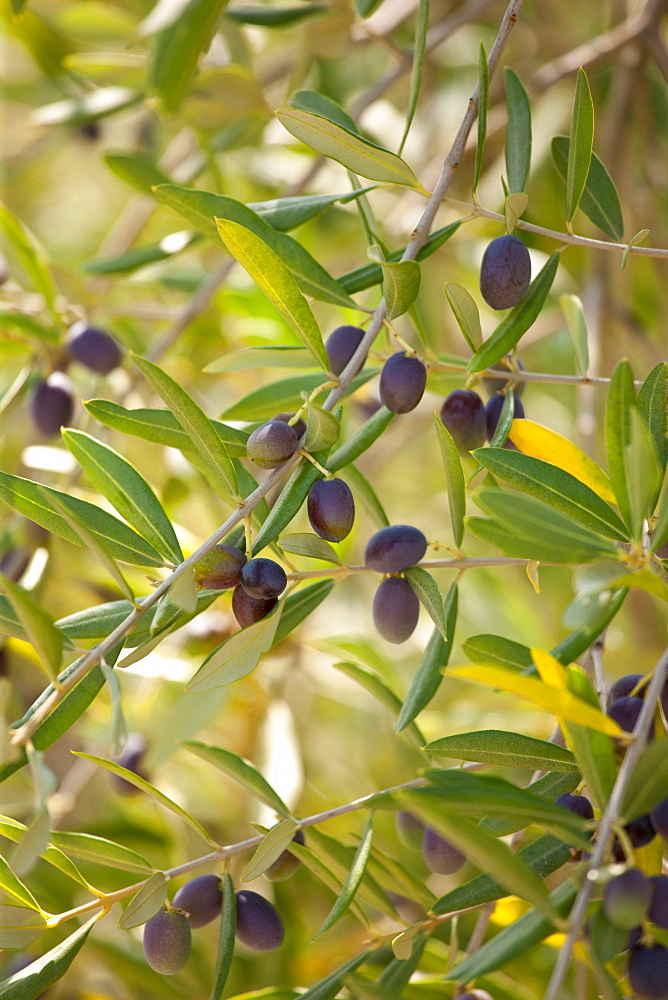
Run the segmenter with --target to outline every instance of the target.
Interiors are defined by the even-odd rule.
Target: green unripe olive
[[[249,437],[247,443],[247,456],[256,465],[264,469],[279,467],[292,456],[298,447],[298,437],[293,427],[280,420],[272,420],[258,427]]]
[[[242,569],[246,563],[246,555],[239,549],[233,546],[222,544],[215,546],[199,560],[195,567],[195,582],[199,588],[222,590],[235,587],[240,583]]]
[[[173,975],[181,970],[189,957],[191,945],[191,932],[190,923],[184,913],[163,909],[144,924],[143,947],[145,958],[152,969],[164,975]]]

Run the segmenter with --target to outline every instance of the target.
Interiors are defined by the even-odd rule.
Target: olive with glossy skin
[[[603,898],[603,909],[606,916],[611,923],[618,927],[629,930],[642,922],[646,915],[651,899],[651,887],[647,878],[639,868],[628,868],[625,872],[615,877],[606,885]]]
[[[116,762],[128,770],[146,779],[146,776],[141,765],[148,748],[148,744],[144,734],[137,732],[130,732],[127,737],[125,744]],[[132,796],[141,794],[142,790],[126,779],[113,773],[111,779],[116,791],[123,795]]]
[[[650,818],[652,825],[655,830],[664,840],[668,842],[668,796],[654,808],[650,814]]]
[[[301,863],[299,859],[286,848],[265,872],[264,875],[272,881],[283,881],[288,879],[294,875]],[[292,839],[293,842],[303,846],[305,842],[304,832],[300,829],[295,832],[295,834]]]
[[[222,890],[221,879],[214,875],[202,875],[191,880],[179,888],[173,897],[172,906],[176,909],[183,910],[188,919],[191,929],[199,928],[213,921],[220,915],[222,904]]]
[[[425,364],[414,355],[410,356],[402,352],[396,352],[384,363],[379,382],[379,393],[381,401],[386,408],[396,414],[401,414],[412,411],[418,404],[422,398],[426,386],[427,370]]]
[[[459,451],[465,454],[484,445],[486,434],[486,427],[485,406],[481,397],[474,391],[462,389],[457,389],[450,393],[443,402],[440,412],[440,418],[441,422],[451,435]]]
[[[276,421],[287,423],[294,418],[295,414],[290,412],[282,412],[271,417],[269,422]],[[298,439],[302,437],[306,430],[306,422],[300,418],[292,426]]]
[[[271,902],[259,894],[249,890],[242,890],[236,893],[236,936],[243,943],[250,948],[261,951],[267,951],[277,949],[282,944],[284,937],[284,927],[280,915]]]
[[[555,800],[555,804],[567,809],[571,812],[585,819],[590,820],[594,819],[594,813],[592,805],[587,797],[580,795],[574,795],[570,793],[564,793]]]
[[[348,364],[364,336],[365,332],[362,328],[350,325],[343,325],[336,328],[330,335],[325,343],[325,347],[329,360],[330,369],[333,374],[340,375]],[[364,357],[354,373],[358,372],[364,364]]]
[[[380,573],[397,573],[416,565],[424,557],[427,547],[427,539],[419,529],[408,525],[400,524],[389,526],[381,529],[370,538],[365,548],[365,566]]]
[[[284,569],[275,561],[264,557],[258,557],[247,562],[241,570],[240,584],[249,596],[262,600],[268,600],[279,597],[287,585],[287,576]]]
[[[168,911],[163,908],[145,923],[143,938],[143,948],[145,957],[150,967],[155,971],[164,975],[173,975],[181,970],[189,957],[191,942],[191,928],[187,917],[182,912]]]
[[[608,716],[618,723],[622,729],[629,733],[633,731],[643,707],[643,699],[635,696],[624,696],[614,701],[607,711]]]
[[[298,447],[298,437],[293,427],[280,420],[272,420],[262,425],[252,432],[247,441],[247,456],[258,467],[268,469],[280,466],[292,456]]]
[[[240,584],[233,590],[232,601],[232,611],[241,628],[246,628],[256,623],[266,617],[278,603],[277,598],[269,599],[257,599],[249,595]]]
[[[330,542],[341,542],[350,532],[354,521],[355,511],[354,499],[351,490],[343,480],[332,478],[318,480],[310,487],[307,499],[307,509],[309,521],[315,533],[320,537]]]
[[[233,546],[222,544],[218,544],[197,562],[194,573],[197,586],[204,589],[211,589],[220,590],[232,588],[240,583],[242,569],[246,563],[246,555],[239,549]]]
[[[57,371],[51,374],[44,380],[39,382],[33,390],[30,402],[30,410],[33,421],[36,427],[43,435],[51,437],[58,433],[61,427],[70,424],[74,411],[74,388],[69,378],[63,372]]]
[[[503,310],[514,306],[520,302],[526,294],[531,280],[531,263],[529,253],[523,241],[512,235],[503,235],[492,241],[487,247],[483,256],[480,273],[480,288],[482,296],[488,305],[497,310]]]
[[[617,701],[624,697],[631,696],[637,687],[644,679],[644,675],[640,674],[628,674],[618,679],[611,687],[608,694],[607,703],[607,711]],[[633,697],[643,698],[647,685],[646,679],[637,692]]]
[[[496,363],[489,366],[491,370],[510,373],[510,377],[506,380],[489,377],[483,378],[483,385],[487,393],[490,397],[496,394],[504,393],[510,388],[512,388],[516,397],[520,396],[524,393],[527,383],[524,381],[518,381],[513,377],[514,371],[512,366],[513,362],[509,355],[507,357]],[[523,372],[526,370],[524,365],[519,358],[515,358],[514,363],[519,371]]]
[[[69,356],[91,370],[99,374],[108,374],[120,365],[122,360],[122,352],[116,340],[106,331],[89,325],[84,321],[79,321],[70,328],[66,336],[66,346]]]
[[[422,844],[425,825],[418,817],[406,810],[400,810],[396,815],[395,820],[396,828],[399,838],[405,846],[417,850],[422,848]]]
[[[381,636],[388,641],[398,645],[408,639],[416,627],[419,616],[419,600],[407,580],[397,577],[388,577],[380,583],[374,596],[372,612],[374,625]]]
[[[630,984],[638,1000],[668,1000],[668,949],[659,943],[652,945],[639,945],[632,950],[629,958],[628,969],[628,976]]]
[[[649,814],[644,814],[628,823],[624,828],[627,837],[631,844],[634,848],[647,846],[653,840],[656,835],[656,830]],[[622,862],[626,860],[626,856],[622,845],[616,837],[613,842],[613,856],[617,862]]]
[[[651,922],[661,929],[668,929],[668,876],[662,875],[657,875],[649,878],[651,890],[651,898],[648,916]]]
[[[489,398],[485,408],[486,432],[488,441],[491,441],[498,425],[505,398],[503,395],[497,394]],[[522,402],[514,396],[513,419],[524,419],[525,413]],[[503,447],[512,450],[517,450],[515,445],[511,441],[507,439]]]
[[[428,826],[424,829],[423,840],[423,855],[425,862],[430,870],[437,874],[449,875],[458,872],[466,862],[466,857],[451,844],[434,830]]]

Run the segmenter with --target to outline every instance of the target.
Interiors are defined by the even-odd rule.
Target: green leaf
[[[582,778],[578,770],[573,771],[549,771],[540,778],[531,782],[526,786],[526,790],[540,798],[553,803],[561,794],[573,792],[581,782]],[[526,828],[528,824],[524,818],[517,819],[494,816],[488,816],[481,819],[479,824],[480,828],[496,837],[506,836]]]
[[[212,842],[206,831],[189,813],[143,778],[134,772],[113,761],[82,752],[72,751],[76,756],[81,757],[130,782],[157,802],[180,817],[200,834],[208,843]]]
[[[605,419],[605,440],[610,479],[620,512],[627,525],[631,528],[632,522],[625,457],[626,449],[631,444],[630,409],[635,403],[633,376],[629,363],[623,359],[617,365],[613,373],[608,390]]]
[[[355,121],[342,106],[330,97],[320,92],[307,89],[302,89],[294,93],[290,101],[291,107],[326,119],[357,135],[360,133]]]
[[[210,654],[206,658],[185,689],[190,692],[198,692],[210,690],[225,686],[251,673],[259,662],[261,656],[272,646],[281,613],[280,603],[269,615],[252,625],[237,632],[227,639]]]
[[[227,243],[215,219],[235,224],[251,232],[274,253],[292,274],[304,292],[318,299],[349,308],[357,308],[354,302],[337,282],[296,240],[271,226],[270,218],[264,218],[248,205],[224,195],[169,184],[156,186],[154,193],[159,201],[187,220],[189,224],[214,241],[219,247],[221,238]],[[227,247],[234,257],[238,255],[231,248]]]
[[[668,440],[667,391],[668,365],[664,362],[660,362],[649,373],[638,393],[637,402],[638,409],[648,428],[654,448],[661,467],[665,471],[668,455]]]
[[[522,192],[507,195],[504,202],[504,213],[506,229],[506,233],[512,233],[517,226],[520,219],[527,207],[528,203],[528,196]]]
[[[608,504],[600,496],[574,476],[555,465],[531,456],[498,447],[487,447],[475,450],[472,455],[496,477],[500,478],[594,532],[619,541],[627,541],[628,534],[623,523]]]
[[[50,617],[22,588],[0,572],[0,584],[6,591],[16,616],[25,632],[26,637],[33,646],[43,668],[50,678],[54,678],[58,672],[62,658],[63,636]]]
[[[201,234],[188,231],[182,231],[169,234],[157,243],[134,248],[118,256],[98,258],[85,262],[83,269],[87,275],[109,275],[130,274],[137,270],[150,264],[157,263],[167,260],[184,251],[201,241]]]
[[[125,846],[99,836],[85,833],[62,831],[55,831],[50,835],[53,845],[66,852],[84,860],[142,874],[152,872],[152,866],[139,854]]]
[[[65,444],[86,472],[93,486],[106,497],[123,517],[166,558],[176,563],[183,561],[183,555],[173,528],[153,490],[136,469],[113,449],[81,431],[66,428],[61,434]]]
[[[209,420],[198,405],[179,384],[153,362],[133,354],[133,360],[148,382],[167,404],[180,424],[189,436],[199,455],[204,459],[210,480],[219,496],[227,502],[232,504],[237,495],[238,487],[236,472],[224,445],[214,430]]]
[[[444,614],[446,633],[445,641],[438,629],[434,630],[425,650],[419,667],[412,681],[398,717],[396,731],[400,732],[415,719],[431,700],[441,683],[444,669],[448,663],[453,641],[458,609],[458,584],[453,584],[447,593],[444,604]]]
[[[616,188],[605,166],[596,153],[592,152],[588,176],[579,206],[586,216],[600,229],[617,242],[623,241],[623,222],[621,206]],[[556,136],[552,139],[551,151],[554,164],[561,177],[566,179],[570,148],[570,139],[566,136]]]
[[[0,886],[5,893],[13,899],[17,900],[21,905],[42,913],[42,909],[30,891],[12,870],[7,861],[0,855]]]
[[[334,204],[347,204],[376,189],[376,185],[370,185],[343,194],[323,195],[302,195],[293,197],[279,198],[261,202],[249,202],[246,206],[255,212],[274,229],[283,232],[296,228],[315,217]]]
[[[419,264],[411,260],[396,262],[386,262],[381,249],[378,245],[374,245],[369,248],[368,253],[369,258],[377,262],[382,271],[382,290],[387,309],[387,318],[391,320],[404,314],[416,300],[420,290],[421,276]]]
[[[541,311],[553,282],[559,262],[559,252],[555,251],[532,282],[525,296],[501,322],[493,333],[476,351],[467,365],[467,371],[473,373],[482,371],[498,361],[514,347],[535,321]]]
[[[336,901],[315,937],[318,938],[344,915],[353,900],[362,880],[372,843],[372,829],[373,813],[368,818],[348,876]]]
[[[253,549],[254,555],[258,554],[263,548],[275,540],[300,510],[311,486],[321,475],[318,468],[303,458],[301,463],[295,468],[281,492],[280,496],[254,540]]]
[[[335,160],[355,173],[373,180],[413,187],[425,193],[411,168],[397,155],[332,122],[321,116],[286,107],[276,112],[276,116],[291,134],[318,152]]]
[[[443,610],[443,599],[437,583],[431,575],[421,567],[415,566],[406,570],[405,575],[411,587],[429,614],[444,640],[447,638]]]
[[[445,293],[453,313],[463,335],[472,351],[476,351],[482,343],[482,332],[478,308],[474,300],[466,288],[456,282],[445,282]]]
[[[140,926],[161,910],[167,895],[167,882],[165,874],[160,871],[154,873],[134,896],[130,900],[124,910],[119,923],[119,928],[128,929]]]
[[[486,50],[482,42],[480,42],[479,53],[478,82],[477,138],[473,188],[474,193],[477,189],[481,174],[487,126],[487,112],[489,88],[489,73]]]
[[[559,301],[573,340],[578,371],[582,375],[586,375],[589,364],[588,338],[587,325],[582,302],[578,296],[571,294],[564,294],[560,296]]]
[[[225,17],[242,24],[250,24],[270,28],[295,23],[305,18],[320,14],[330,9],[324,4],[311,3],[307,8],[303,6],[274,9],[258,6],[228,7],[224,13]]]
[[[629,254],[632,248],[640,244],[649,234],[650,230],[646,228],[639,231],[630,238],[627,243],[622,254],[620,265],[620,270],[623,271],[625,270]]]
[[[103,156],[103,160],[114,174],[141,194],[149,195],[154,186],[171,183],[168,175],[158,167],[154,157],[147,153],[141,152],[133,153],[109,153]]]
[[[285,551],[304,556],[340,565],[340,560],[336,552],[328,542],[316,535],[308,532],[301,532],[284,535],[280,538],[279,547]]]
[[[398,155],[402,153],[416,110],[420,92],[425,54],[430,5],[429,0],[418,0],[415,28],[415,39],[414,43],[410,90],[405,128],[398,149]]]
[[[639,541],[642,537],[644,521],[650,517],[655,502],[657,498],[663,476],[663,470],[660,466],[648,428],[635,405],[629,408],[629,422],[630,439],[624,450],[624,465],[626,477],[631,518],[631,525],[635,539]]]
[[[294,854],[304,865],[306,869],[328,888],[338,897],[343,881],[322,859],[319,854],[317,855],[307,847],[294,842],[290,846],[290,853]],[[364,911],[355,899],[350,906],[351,911],[365,928],[369,928],[369,922]]]
[[[263,874],[280,856],[291,842],[296,831],[299,827],[298,822],[291,818],[286,818],[280,822],[268,832],[263,841],[259,844],[250,860],[241,875],[241,881],[251,881]]]
[[[253,764],[233,752],[197,741],[187,740],[183,744],[188,750],[212,764],[224,773],[247,789],[254,797],[276,811],[281,816],[285,818],[291,818],[290,811],[283,801]]]
[[[307,406],[306,431],[304,442],[304,448],[310,451],[318,451],[330,448],[338,441],[340,434],[340,422],[331,412],[325,410],[310,401]]]
[[[585,187],[590,167],[593,146],[594,128],[594,109],[588,80],[585,71],[580,67],[577,77],[572,116],[566,179],[566,221],[570,224],[576,212]]]
[[[265,368],[310,369],[314,367],[314,361],[310,353],[300,347],[289,345],[272,345],[264,347],[249,347],[227,352],[208,364],[203,370],[204,373],[213,374],[252,369]]]
[[[96,915],[63,941],[39,958],[0,983],[0,998],[7,1000],[34,1000],[45,993],[47,989],[63,977],[86,940],[98,917]]]
[[[401,701],[379,674],[372,670],[350,661],[341,661],[334,664],[336,668],[353,680],[358,683],[396,716],[398,715],[402,707]],[[417,745],[423,745],[424,738],[415,724],[410,722],[410,736],[412,741]]]
[[[595,804],[600,810],[604,810],[615,782],[617,774],[613,741],[609,735],[561,718],[560,723],[567,742],[572,750],[589,792]],[[568,668],[568,683],[570,691],[594,707],[598,707],[598,702],[589,680],[579,667]]]
[[[488,730],[470,733],[465,733],[444,737],[431,742],[422,749],[429,755],[493,764],[501,766],[553,771],[577,771],[577,765],[571,752],[552,743],[515,733],[497,730]]]
[[[332,453],[327,462],[327,467],[330,472],[334,473],[346,467],[360,457],[381,435],[394,417],[393,413],[381,406],[349,439],[342,444]]]
[[[273,641],[273,645],[277,644],[289,634],[320,605],[334,587],[334,580],[326,579],[300,589],[288,596],[283,603],[283,608]]]
[[[464,519],[466,507],[465,480],[457,447],[449,432],[444,426],[435,412],[434,419],[446,476],[450,516],[455,546],[459,549],[463,541],[464,529]]]
[[[265,293],[301,341],[311,352],[325,372],[329,372],[329,362],[315,318],[308,304],[300,291],[292,274],[273,250],[261,239],[248,229],[234,222],[217,219],[218,230],[229,251],[242,265]]]
[[[293,412],[300,407],[303,402],[301,394],[310,392],[323,384],[324,378],[322,372],[315,372],[289,376],[259,387],[253,390],[226,409],[223,414],[226,419],[256,421],[268,418],[279,412]],[[366,368],[355,377],[352,384],[352,389],[366,382],[379,372],[379,368]]]
[[[221,1000],[231,965],[234,950],[236,921],[236,910],[234,886],[230,874],[226,871],[223,878],[221,918],[215,969],[209,1000]]]
[[[665,798],[668,785],[668,740],[662,738],[648,744],[636,764],[631,778],[626,787],[621,806],[621,817],[625,823],[649,812]]]
[[[43,296],[49,312],[54,316],[58,315],[55,304],[56,289],[45,252],[25,226],[4,204],[0,202],[0,228],[4,233],[9,245],[28,281],[29,287]]]
[[[7,949],[23,949],[39,938],[46,928],[46,919],[34,909],[6,904],[1,904],[0,909],[0,948]],[[4,991],[4,987],[11,983],[11,978],[0,983],[0,997]],[[4,993],[8,1000],[15,1000],[11,993]]]
[[[529,174],[532,140],[531,108],[526,90],[519,77],[512,68],[505,67],[504,74],[508,124],[506,130],[505,157],[509,194],[524,192]]]
[[[142,439],[187,452],[195,450],[195,446],[188,433],[170,410],[147,408],[128,409],[111,401],[95,399],[85,403],[86,408],[98,421],[112,428]],[[248,434],[244,431],[232,427],[212,418],[211,425],[231,457],[246,457],[246,445]]]
[[[362,965],[372,954],[372,950],[367,950],[340,966],[333,972],[299,996],[301,1000],[333,1000],[338,995],[342,988],[346,977]],[[368,0],[355,0],[359,6]]]
[[[180,5],[178,17],[165,28],[153,37],[147,74],[147,88],[159,96],[165,111],[172,113],[178,110],[185,95],[201,54],[209,46],[220,14],[227,0],[188,0]]]
[[[462,651],[475,663],[481,665],[490,665],[522,671],[532,666],[533,663],[529,647],[500,636],[489,634],[482,634],[471,637],[462,643]]]
[[[379,528],[389,526],[389,520],[382,504],[371,484],[358,468],[352,463],[346,466],[345,477],[352,486],[356,495],[360,499],[368,514]]]
[[[33,125],[44,127],[51,127],[65,124],[70,125],[85,124],[91,121],[96,121],[130,108],[142,100],[142,94],[130,88],[121,86],[109,86],[86,91],[74,98],[69,98],[45,105],[32,112],[30,118]]]

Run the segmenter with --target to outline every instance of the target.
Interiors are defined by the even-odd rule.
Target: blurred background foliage
[[[351,187],[345,168],[321,160],[287,133],[272,115],[300,90],[316,90],[345,107],[368,137],[395,150],[403,130],[408,99],[416,4],[408,0],[236,3],[221,11],[212,41],[180,98],[160,77],[155,37],[140,38],[151,0],[32,0],[19,16],[2,0],[3,199],[34,235],[53,268],[61,319],[51,318],[8,243],[10,278],[0,290],[0,468],[105,504],[90,487],[58,440],[41,440],[27,414],[28,387],[58,364],[66,326],[82,316],[112,332],[124,347],[158,360],[212,416],[220,416],[254,388],[291,373],[270,368],[203,374],[206,366],[239,347],[295,343],[293,334],[251,280],[213,242],[175,238],[184,222],[152,197],[149,187],[163,178],[253,202],[300,193],[346,193]],[[247,678],[211,693],[183,694],[184,681],[233,627],[228,594],[120,676],[126,725],[150,741],[146,769],[158,785],[195,815],[224,844],[252,835],[251,820],[270,821],[234,783],[179,747],[189,737],[224,746],[255,761],[298,815],[306,815],[413,777],[424,758],[404,737],[395,737],[391,714],[334,667],[343,658],[369,665],[403,696],[432,628],[423,612],[415,635],[399,648],[382,641],[370,625],[374,579],[357,575],[339,583],[324,604]],[[613,0],[592,4],[528,0],[501,62],[516,69],[531,95],[534,133],[526,221],[563,232],[564,187],[550,159],[550,138],[569,131],[575,69],[585,63],[596,108],[595,150],[607,165],[621,195],[626,240],[645,227],[652,246],[666,245],[668,121],[664,38],[635,35],[596,58],[596,42],[638,14],[638,4]],[[665,355],[668,288],[657,260],[632,256],[622,272],[619,255],[571,248],[565,253],[547,307],[522,342],[520,356],[529,371],[576,374],[575,355],[557,296],[568,291],[581,296],[590,325],[591,374],[610,375],[619,357],[628,356],[639,380]],[[71,748],[111,756],[111,701],[104,691],[76,727],[45,754],[60,783],[50,803],[56,827],[116,838],[166,868],[202,851],[194,834],[143,797],[123,798],[94,766],[70,755]],[[432,0],[428,51],[417,112],[403,155],[427,189],[434,183],[476,81],[479,41],[490,47],[505,6],[500,0]],[[396,420],[359,463],[395,523],[414,523],[432,540],[452,545],[444,480],[431,421],[445,394],[464,383],[464,375],[438,373],[416,412]],[[306,986],[361,949],[368,935],[350,915],[314,944],[309,943],[333,899],[303,868],[289,882],[264,886],[286,919],[286,943],[280,951],[259,956],[238,946],[227,992],[233,994],[279,983]],[[521,567],[467,570],[460,582],[460,613],[451,664],[467,662],[459,643],[474,633],[491,632],[550,649],[568,632],[560,618],[572,595],[572,569],[541,567],[538,595]],[[215,964],[215,926],[197,931],[188,967],[169,980],[152,972],[141,957],[140,932],[118,930],[112,914],[96,931],[69,976],[48,995],[85,1000],[206,996]],[[55,619],[120,595],[100,564],[83,550],[42,534],[5,508],[0,515],[0,555],[28,561],[21,581]],[[416,310],[395,324],[407,342],[464,357],[467,349],[443,294],[444,281],[461,282],[479,303],[486,333],[496,324],[476,288],[485,243],[503,231],[500,222],[470,221],[422,265],[422,287]],[[78,404],[73,424],[108,442],[142,471],[173,520],[186,555],[222,522],[227,511],[179,453],[103,428]],[[448,677],[419,722],[427,739],[467,730],[504,728],[548,739],[553,719],[506,696]],[[531,382],[523,399],[527,415],[572,439],[603,463],[604,389]],[[665,641],[665,610],[653,597],[633,591],[606,635],[606,676],[651,669]],[[297,238],[334,277],[367,264],[365,230],[355,203],[334,206],[299,229]],[[44,685],[29,645],[10,638],[1,649],[1,693],[7,720],[20,716]],[[404,245],[423,208],[416,191],[385,187],[367,195],[378,239],[391,250]],[[505,111],[502,73],[492,80],[485,166],[478,193],[482,206],[501,212]],[[160,405],[128,361],[104,380],[76,365],[70,370],[80,400],[103,396],[131,407]],[[439,894],[462,877],[435,876],[397,841],[391,813],[377,815],[376,851],[401,858]],[[29,877],[46,909],[63,911],[82,899],[73,883],[41,861]],[[24,769],[0,787],[0,811],[26,821],[34,806],[29,773]],[[554,952],[547,942],[522,963],[523,992],[514,984],[508,997],[531,996]],[[355,528],[340,548],[344,562],[359,563],[375,523],[359,503]],[[358,391],[344,413],[344,438],[372,412],[377,396],[375,379]],[[354,845],[364,818],[356,813],[328,822],[325,833]],[[318,301],[312,306],[324,333],[358,316]],[[474,157],[473,136],[450,195],[469,201]],[[126,874],[81,863],[85,875],[108,891],[132,881]],[[555,245],[547,237],[524,232],[536,272]],[[300,15],[280,27],[248,23],[250,10],[266,15],[288,9]],[[443,973],[445,927],[431,940],[425,967]],[[151,581],[134,568],[126,573],[137,594],[150,593]],[[604,238],[580,212],[575,232]],[[515,917],[512,900],[496,909],[496,925]],[[462,213],[444,204],[435,225],[452,222]],[[377,286],[358,296],[363,306],[374,307],[381,292]],[[490,554],[481,542],[468,536],[466,555]],[[70,930],[66,926],[44,936],[36,954]],[[134,186],[122,177],[126,157],[132,158]],[[454,571],[435,571],[444,592]],[[432,996],[450,998],[452,987],[439,983]],[[15,313],[32,317],[34,329],[22,329]],[[497,975],[495,996],[502,997],[506,976]],[[303,511],[290,530],[308,529]],[[375,346],[386,353],[390,343],[382,333]],[[243,855],[232,864],[236,875],[248,859]],[[300,570],[314,564],[292,556]]]

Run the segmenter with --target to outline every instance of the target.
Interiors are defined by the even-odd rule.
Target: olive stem
[[[515,565],[524,566],[528,563],[526,559],[509,557],[469,558],[464,558],[425,560],[415,564],[428,570],[442,568],[463,570],[483,567]],[[365,565],[353,565],[333,568],[324,566],[321,570],[313,570],[301,571],[288,574],[288,580],[293,581],[311,579],[326,576],[341,578],[348,576],[376,571]],[[542,563],[542,565],[553,565],[548,563]]]

